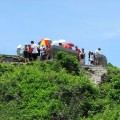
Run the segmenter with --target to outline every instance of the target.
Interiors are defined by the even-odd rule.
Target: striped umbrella
[[[41,39],[39,43],[41,47],[42,46],[51,45],[52,42],[53,41],[48,38],[44,38],[42,39]]]
[[[61,45],[65,48],[71,49],[73,48],[69,45],[67,44],[63,44]]]

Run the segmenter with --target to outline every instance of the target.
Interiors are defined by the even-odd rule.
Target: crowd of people
[[[99,48],[94,52],[89,51],[88,54],[88,59],[89,63],[87,64],[92,65],[99,65],[99,63],[101,52],[100,54],[101,48]],[[76,50],[78,54],[77,59],[78,57],[78,61],[80,61],[81,65],[85,65],[85,57],[86,55],[83,47],[81,50],[76,46],[75,49]]]
[[[89,64],[94,65],[99,65],[100,58],[101,52],[100,54],[101,48],[99,48],[94,52],[96,53],[89,51],[88,56],[89,60],[88,58],[89,61]]]
[[[30,44],[25,44],[24,48],[22,49],[23,51],[23,55],[25,63],[30,61],[41,60],[49,60],[51,57],[51,45],[41,46],[37,44],[33,43],[35,42],[33,41],[32,40]],[[99,65],[99,55],[101,54],[100,51],[101,49],[99,48],[94,52],[89,51],[88,53],[88,57],[89,65]],[[77,47],[79,46],[75,46],[75,50],[77,53],[77,58],[81,65],[85,65],[86,54],[84,48],[81,49],[81,50]],[[59,46],[62,46],[63,47],[61,42],[60,44],[59,42]]]
[[[34,41],[31,41],[31,44],[25,44],[23,49],[22,47],[23,53],[23,55],[25,63],[30,61],[34,61],[39,59],[40,60],[45,60],[48,59],[46,60],[50,59],[50,55],[51,51],[50,53],[51,49],[50,51],[50,45],[46,45],[46,47],[42,46],[39,45],[34,43]]]

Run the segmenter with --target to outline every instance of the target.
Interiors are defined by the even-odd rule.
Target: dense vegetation
[[[60,52],[56,57],[57,61],[47,61],[43,62],[37,61],[22,65],[17,65],[5,64],[1,63],[0,66],[0,120],[56,120],[113,120],[120,120],[120,69],[115,67],[110,64],[107,66],[108,72],[108,80],[100,86],[94,85],[89,79],[83,70],[79,70],[79,64],[75,57],[69,56],[65,53]]]

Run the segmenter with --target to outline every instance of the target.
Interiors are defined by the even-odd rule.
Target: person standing
[[[29,62],[29,58],[28,49],[28,45],[26,43],[23,49],[23,51],[25,63],[28,62]]]
[[[94,65],[95,56],[93,52],[91,52],[90,57],[90,65]]]
[[[75,45],[75,49],[78,54],[77,57],[78,61],[80,61],[80,56],[79,55],[81,51],[80,50],[77,45],[76,47]]]
[[[29,61],[32,61],[32,54],[33,48],[32,50],[30,43],[28,46],[28,49]]]
[[[102,48],[98,48],[95,52],[95,65],[99,65],[99,61],[101,52],[100,53],[101,49]]]
[[[32,58],[33,60],[37,60],[38,52],[38,45],[33,43],[35,42],[33,41],[31,41],[31,48],[33,49],[32,54]]]
[[[41,46],[40,46],[39,50],[40,48],[40,58],[41,62],[43,60],[45,60],[45,47]]]
[[[49,60],[51,57],[51,47],[52,46],[48,45],[46,47],[46,60]]]
[[[90,59],[91,51],[89,51],[88,54],[88,65],[90,65]]]
[[[80,59],[80,61],[81,65],[85,65],[85,52],[83,47],[82,50],[80,54],[81,61]]]

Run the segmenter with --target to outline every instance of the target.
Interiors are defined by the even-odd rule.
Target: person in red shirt
[[[77,47],[79,46],[75,46],[75,50],[76,50],[78,54],[77,59],[78,57],[78,61],[80,61],[80,56],[79,56],[81,52],[79,48]]]
[[[32,49],[30,43],[28,46],[28,50],[29,60],[30,61],[34,60],[32,59],[32,55],[33,47]]]

